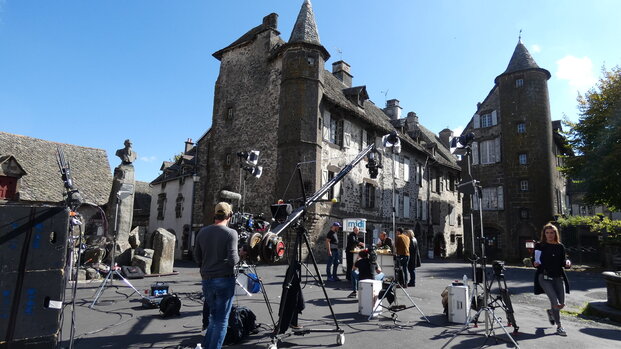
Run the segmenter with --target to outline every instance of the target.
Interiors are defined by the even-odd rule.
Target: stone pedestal
[[[108,210],[107,214],[109,223],[109,227],[108,238],[112,241],[116,233],[116,245],[115,258],[122,254],[127,250],[131,248],[129,241],[133,216],[134,196],[135,187],[134,168],[132,164],[122,164],[115,168],[113,183],[108,202]]]

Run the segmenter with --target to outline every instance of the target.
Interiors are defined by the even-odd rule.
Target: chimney
[[[406,121],[408,126],[408,132],[412,132],[418,130],[419,120],[419,119],[416,113],[412,111],[411,111],[407,113]]]
[[[264,28],[271,28],[275,30],[277,29],[277,26],[278,14],[274,13],[272,13],[264,17],[262,23]]]
[[[395,99],[391,99],[386,102],[386,106],[387,107],[382,110],[389,116],[391,120],[396,120],[400,119],[401,115],[401,111],[402,107],[399,106],[399,100]]]
[[[185,149],[184,153],[187,153],[193,148],[194,144],[191,138],[188,138],[185,143]]]
[[[342,60],[332,63],[332,72],[334,76],[342,82],[348,87],[352,87],[352,80],[353,76],[350,73],[350,65]]]
[[[446,128],[439,132],[439,137],[442,143],[445,147],[450,149],[450,141],[453,136],[453,131],[447,128]]]

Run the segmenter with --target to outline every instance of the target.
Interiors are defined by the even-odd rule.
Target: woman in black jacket
[[[415,269],[421,266],[421,259],[417,241],[414,234],[413,230],[406,230],[406,234],[410,239],[410,249],[409,247],[410,257],[408,263],[408,269],[410,276],[410,280],[407,286],[415,287],[416,283],[416,274]]]
[[[558,229],[552,224],[548,222],[543,228],[539,242],[535,245],[534,258],[534,265],[537,269],[535,276],[535,294],[540,294],[545,292],[549,299],[551,304],[551,309],[547,309],[548,319],[552,325],[557,324],[557,329],[556,333],[562,336],[567,335],[561,324],[560,315],[560,311],[565,305],[565,293],[569,293],[569,283],[564,268],[568,268],[572,265],[566,257],[565,248],[561,243]]]

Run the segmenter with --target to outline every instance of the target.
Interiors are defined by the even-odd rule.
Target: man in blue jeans
[[[353,291],[347,298],[356,298],[358,289],[358,280],[365,280],[369,279],[373,280],[383,280],[385,275],[381,270],[377,263],[373,262],[369,259],[369,253],[366,249],[359,252],[359,258],[352,267],[351,276],[352,285]]]
[[[341,226],[340,222],[334,222],[331,227],[327,234],[326,239],[326,247],[328,254],[328,260],[326,268],[327,277],[327,281],[339,281],[341,280],[337,277],[338,267],[340,263],[340,258],[338,246],[338,233]]]
[[[194,253],[195,259],[200,267],[203,293],[209,312],[209,318],[207,330],[202,344],[203,348],[220,349],[226,336],[229,314],[231,310],[235,287],[234,267],[239,261],[239,256],[237,248],[238,242],[238,233],[227,226],[233,213],[231,205],[225,202],[219,202],[215,208],[215,223],[201,229],[197,235]]]

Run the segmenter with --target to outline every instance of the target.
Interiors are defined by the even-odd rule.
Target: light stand
[[[471,204],[470,211],[473,257],[472,261],[473,265],[473,277],[475,291],[477,282],[476,263],[480,259],[476,257],[474,238],[473,205],[476,199],[479,210],[479,239],[481,254],[480,258],[482,271],[481,276],[481,282],[483,285],[483,304],[473,317],[470,314],[470,309],[468,309],[469,314],[463,327],[454,334],[449,341],[442,346],[443,349],[462,332],[468,329],[473,318],[477,319],[481,313],[485,313],[485,344],[489,338],[493,337],[499,339],[495,336],[494,327],[494,322],[500,327],[514,345],[519,349],[519,345],[508,332],[502,324],[499,318],[495,315],[494,311],[489,305],[489,291],[486,285],[486,265],[485,242],[483,225],[482,202],[482,189],[480,183],[472,178],[471,171],[471,149],[470,144],[474,138],[474,134],[470,133],[453,139],[451,143],[451,148],[465,149],[468,173],[470,181],[462,183],[457,187],[462,187],[464,192],[471,192]],[[474,299],[478,298],[475,292]]]
[[[246,274],[245,275],[254,282],[259,283],[261,291],[273,325],[276,329],[276,322],[273,316],[273,310],[265,289],[264,284],[262,280],[256,270],[256,266],[251,264],[245,264],[241,265],[241,261],[240,264],[236,268],[236,283],[241,287],[249,294],[248,290],[237,280],[237,275],[240,273]],[[255,277],[250,276],[245,270],[247,269],[251,273],[255,275]]]
[[[100,285],[92,303],[89,308],[93,308],[102,294],[109,280],[112,287],[113,281],[115,275],[119,277],[123,282],[142,298],[144,298],[140,292],[119,272],[120,268],[116,264],[115,258],[118,230],[118,212],[121,200],[122,200],[132,195],[132,192],[128,190],[124,190],[123,185],[119,191],[118,191],[116,196],[115,215],[113,239],[113,244],[111,254],[111,259],[110,268],[106,276]]]

